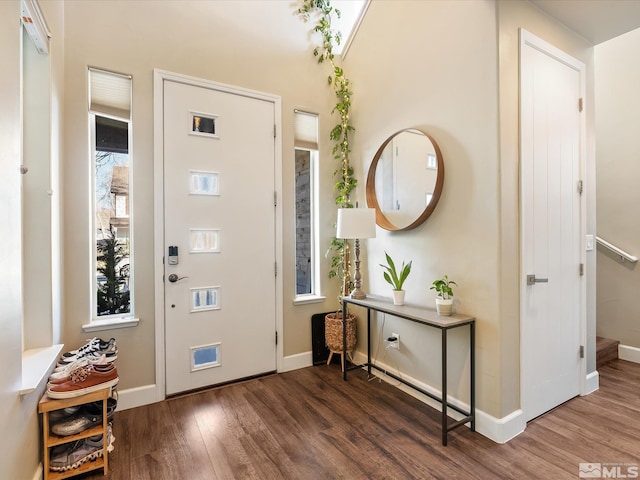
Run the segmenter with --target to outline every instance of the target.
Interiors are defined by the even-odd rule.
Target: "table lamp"
[[[361,208],[338,208],[337,227],[337,232],[336,237],[340,239],[355,239],[355,265],[354,288],[350,296],[354,299],[363,299],[367,296],[361,288],[361,283],[360,262],[359,255],[360,251],[359,240],[365,238],[375,238],[376,234],[375,209]]]

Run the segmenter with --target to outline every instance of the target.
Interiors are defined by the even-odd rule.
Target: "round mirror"
[[[376,209],[376,224],[383,228],[392,231],[406,231],[417,227],[427,219],[436,207],[442,191],[444,180],[444,165],[440,150],[436,143],[428,134],[416,129],[404,129],[390,136],[377,151],[368,172],[366,184],[366,198],[368,206]]]

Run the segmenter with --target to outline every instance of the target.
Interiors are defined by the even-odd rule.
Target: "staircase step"
[[[603,337],[596,337],[596,367],[599,368],[613,360],[618,359],[618,346],[620,342],[617,340],[608,339]]]

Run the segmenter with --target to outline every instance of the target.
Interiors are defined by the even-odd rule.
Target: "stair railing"
[[[632,255],[610,243],[606,241],[600,237],[596,236],[597,243],[601,245],[616,254],[620,256],[621,260],[624,264],[625,260],[635,263],[638,261],[638,257]]]

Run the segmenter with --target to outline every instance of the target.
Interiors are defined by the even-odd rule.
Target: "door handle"
[[[534,285],[537,283],[548,283],[548,278],[536,278],[535,274],[528,274],[527,277],[527,285]]]
[[[178,282],[180,280],[188,278],[187,276],[179,277],[178,275],[174,273],[175,274],[170,274],[168,277],[169,282],[174,283]]]

